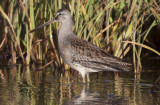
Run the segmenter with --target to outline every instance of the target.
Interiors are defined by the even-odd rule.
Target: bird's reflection
[[[63,105],[129,105],[129,103],[127,99],[120,97],[112,95],[112,96],[106,93],[106,95],[102,95],[101,93],[95,92],[91,92],[90,89],[90,83],[86,83],[88,84],[83,84],[82,89],[79,95],[64,102]]]

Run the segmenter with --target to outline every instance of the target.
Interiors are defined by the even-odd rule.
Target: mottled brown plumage
[[[80,72],[83,78],[83,82],[85,82],[85,75],[89,73],[90,72],[109,71],[128,71],[128,65],[130,65],[129,63],[125,62],[120,59],[109,54],[103,51],[103,50],[89,42],[83,39],[82,39],[74,34],[72,29],[73,25],[72,18],[70,12],[67,10],[59,9],[57,12],[55,19],[50,21],[45,24],[40,26],[33,30],[33,31],[44,26],[49,24],[53,22],[51,21],[60,22],[61,24],[61,25],[58,36],[58,44],[60,55],[65,63],[76,70]]]

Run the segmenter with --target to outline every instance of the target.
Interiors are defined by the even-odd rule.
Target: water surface
[[[91,73],[90,76],[91,82],[83,85],[81,76],[74,70],[66,71],[59,69],[55,69],[52,65],[48,67],[44,70],[38,71],[32,64],[29,68],[21,65],[17,65],[13,67],[0,67],[0,105],[160,105],[160,93],[159,89],[152,91],[152,87],[154,83],[160,74],[160,68],[158,63],[159,59],[157,60],[149,59],[150,62],[143,62],[143,68],[141,74],[135,76],[133,72],[122,72],[118,73],[112,72],[107,72]]]

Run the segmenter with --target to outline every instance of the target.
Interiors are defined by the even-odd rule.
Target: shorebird
[[[50,24],[54,22],[58,22],[61,23],[61,24],[58,35],[58,49],[61,57],[66,64],[72,68],[78,71],[81,75],[83,79],[83,83],[85,83],[86,82],[85,77],[85,75],[91,72],[108,71],[128,71],[128,65],[130,65],[129,63],[125,62],[124,61],[105,52],[100,48],[93,44],[79,37],[75,34],[74,33],[72,29],[73,27],[73,22],[71,14],[69,10],[65,9],[61,9],[57,11],[55,18],[44,24],[43,24],[32,30],[29,32],[32,32],[38,29]],[[88,81],[89,83],[89,78]]]

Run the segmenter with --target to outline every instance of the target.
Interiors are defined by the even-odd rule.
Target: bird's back
[[[68,65],[72,67],[74,65],[79,65],[85,67],[83,68],[87,68],[95,70],[98,72],[99,71],[122,71],[122,70],[126,71],[130,68],[128,68],[129,63],[125,62],[120,59],[116,57],[112,56],[93,44],[85,40],[84,40],[77,36],[73,34],[64,39],[66,43],[63,43],[63,47],[60,48],[61,55],[63,59]]]

